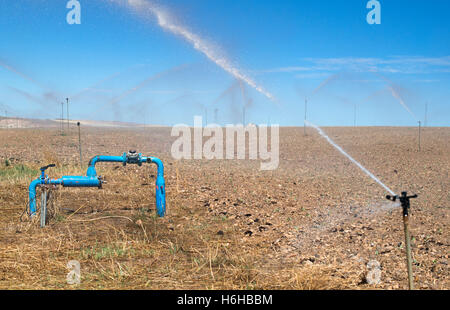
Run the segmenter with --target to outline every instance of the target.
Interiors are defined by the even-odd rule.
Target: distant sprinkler
[[[402,213],[403,217],[404,229],[406,249],[408,278],[409,289],[412,290],[414,289],[413,276],[412,266],[411,247],[410,243],[409,224],[410,199],[419,197],[416,195],[408,196],[406,192],[401,192],[401,196],[395,195],[391,196],[390,194],[386,196],[387,199],[393,201],[399,200],[403,211]]]

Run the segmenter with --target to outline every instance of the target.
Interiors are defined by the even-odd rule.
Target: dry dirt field
[[[310,127],[305,137],[302,128],[280,128],[280,166],[275,171],[259,171],[259,161],[241,160],[174,160],[169,153],[173,139],[168,128],[122,129],[94,128],[84,129],[82,134],[84,166],[79,167],[78,136],[75,126],[68,134],[62,136],[57,128],[39,129],[0,129],[0,289],[407,289],[407,281],[403,228],[400,208],[394,207],[383,197],[388,193],[333,148]],[[417,150],[417,128],[324,128],[325,133],[397,193],[404,190],[420,195],[412,203],[411,227],[415,286],[420,289],[450,289],[449,255],[449,212],[450,128],[425,128],[422,132],[422,151]],[[30,221],[24,213],[27,202],[27,185],[39,175],[39,166],[55,163],[58,167],[47,170],[50,177],[56,178],[65,175],[85,175],[88,160],[95,155],[119,155],[133,148],[145,155],[159,157],[164,161],[167,197],[167,215],[163,219],[155,216],[155,167],[99,163],[96,170],[108,181],[101,190],[60,188],[53,193],[52,217],[48,226],[41,229],[37,220]],[[366,284],[367,262],[373,258],[381,264],[381,282],[376,285]],[[66,282],[68,260],[78,260],[81,265],[81,284],[72,286]]]

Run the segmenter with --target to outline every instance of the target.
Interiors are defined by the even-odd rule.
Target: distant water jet
[[[212,44],[186,28],[176,23],[173,18],[167,11],[149,1],[143,0],[111,0],[117,3],[121,3],[131,8],[139,14],[145,16],[149,15],[156,17],[159,26],[175,35],[181,37],[191,44],[194,48],[202,53],[210,60],[237,79],[243,81],[252,87],[272,101],[275,102],[275,97],[258,84],[234,65],[225,57],[222,54],[217,48],[212,46]]]
[[[415,120],[418,120],[417,116],[414,114],[406,104],[402,97],[401,96],[397,88],[394,84],[394,83],[384,76],[376,72],[376,76],[377,75],[386,82],[388,90],[389,90],[394,98],[398,100],[398,101],[407,111]]]
[[[21,77],[26,80],[27,80],[40,88],[45,89],[42,85],[29,76],[20,71],[13,67],[5,63],[0,61],[0,67],[2,67],[11,72]]]

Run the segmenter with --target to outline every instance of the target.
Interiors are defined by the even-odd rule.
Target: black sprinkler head
[[[401,191],[401,196],[395,195],[396,196],[387,195],[386,197],[387,199],[395,202],[398,198],[399,200],[403,210],[403,216],[407,216],[409,215],[410,203],[410,199],[419,197],[417,195],[417,194],[409,196],[407,196],[407,192],[406,191],[402,192]]]
[[[48,169],[49,168],[57,166],[54,164],[50,164],[46,166],[40,168],[41,171],[44,171]]]
[[[387,199],[395,202],[398,196],[396,194],[395,196],[387,195],[386,198]]]

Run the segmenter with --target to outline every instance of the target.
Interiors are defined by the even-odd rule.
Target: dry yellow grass
[[[238,244],[231,223],[219,222],[219,226],[198,214],[194,225],[188,222],[175,226],[171,214],[178,213],[179,205],[183,204],[176,191],[169,194],[170,210],[167,218],[162,219],[155,217],[154,210],[141,210],[138,206],[154,208],[152,201],[154,197],[150,190],[142,191],[135,188],[126,188],[123,205],[130,205],[130,210],[113,207],[104,197],[117,195],[115,186],[109,186],[100,191],[85,189],[59,189],[53,191],[52,216],[48,227],[41,230],[37,216],[31,222],[26,216],[18,217],[22,210],[28,179],[19,177],[2,183],[3,189],[8,188],[8,197],[2,196],[1,220],[5,225],[0,240],[0,289],[66,289],[70,288],[85,289],[132,289],[139,288],[162,289],[330,289],[346,287],[340,281],[329,276],[329,271],[318,268],[282,268],[262,265],[257,258],[265,254],[254,252],[245,254],[238,250]],[[66,284],[67,262],[74,259],[81,263],[82,281],[80,285],[70,286]],[[104,167],[110,179],[115,179],[119,183],[132,184],[133,175]],[[52,170],[51,175],[81,174],[80,168],[76,166],[60,166]],[[62,211],[69,201],[77,198],[76,208],[69,213]],[[215,235],[220,228],[231,237],[218,239]],[[10,207],[5,209],[5,203]]]

